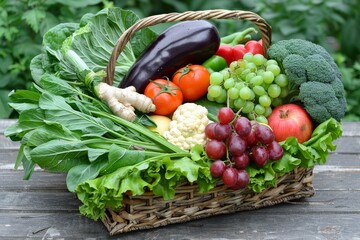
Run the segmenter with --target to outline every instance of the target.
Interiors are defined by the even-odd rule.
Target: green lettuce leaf
[[[111,173],[97,178],[80,183],[75,190],[76,194],[83,204],[80,208],[80,212],[86,216],[95,220],[103,218],[107,207],[114,209],[119,209],[122,205],[123,193],[130,192],[133,196],[138,195],[142,195],[146,189],[151,190],[156,195],[161,196],[165,199],[172,199],[175,194],[175,188],[181,183],[185,181],[192,182],[197,182],[199,189],[208,190],[214,187],[214,180],[211,176],[208,164],[205,159],[194,161],[188,157],[184,157],[179,159],[173,159],[165,157],[152,160],[150,159],[131,166],[122,167]]]
[[[334,141],[342,135],[341,123],[332,118],[331,118],[317,126],[314,130],[310,139],[302,144],[298,142],[296,138],[291,137],[280,143],[284,150],[284,155],[279,161],[270,161],[262,168],[252,165],[247,168],[250,178],[249,188],[256,192],[260,192],[269,187],[275,186],[277,177],[281,176],[293,170],[298,167],[312,168],[316,164],[325,164],[330,150],[331,151],[337,150]]]

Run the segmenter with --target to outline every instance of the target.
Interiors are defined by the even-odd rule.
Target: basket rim
[[[150,16],[140,19],[124,32],[122,34],[118,39],[111,54],[106,70],[106,76],[101,80],[104,82],[112,86],[115,73],[116,62],[120,54],[134,34],[140,29],[152,26],[161,23],[195,20],[208,20],[223,19],[246,20],[250,21],[256,25],[261,35],[262,42],[265,55],[271,43],[271,35],[272,29],[265,19],[255,13],[250,11],[217,9],[210,10],[190,11],[159,14]]]

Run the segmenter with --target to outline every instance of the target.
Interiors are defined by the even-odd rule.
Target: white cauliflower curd
[[[205,128],[210,121],[207,116],[208,111],[205,107],[198,105],[194,103],[186,103],[181,105],[180,105],[174,113],[172,119],[170,123],[169,130],[164,132],[163,136],[170,142],[184,150],[189,150],[197,144],[205,145],[206,141]]]

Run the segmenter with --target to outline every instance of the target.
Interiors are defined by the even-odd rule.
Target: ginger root
[[[125,88],[119,88],[109,85],[105,83],[101,82],[96,88],[97,95],[101,100],[105,101],[114,114],[122,118],[132,122],[136,119],[135,109],[145,113],[151,112],[155,111],[156,108],[151,99],[144,95],[136,92],[136,88],[132,86]]]

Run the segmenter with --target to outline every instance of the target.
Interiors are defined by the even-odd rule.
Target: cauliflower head
[[[164,132],[163,136],[170,142],[184,150],[189,150],[197,144],[205,145],[206,141],[205,131],[205,127],[209,124],[210,120],[207,116],[208,110],[204,107],[194,103],[186,103],[179,106],[173,114],[172,120],[170,123],[169,130]]]

